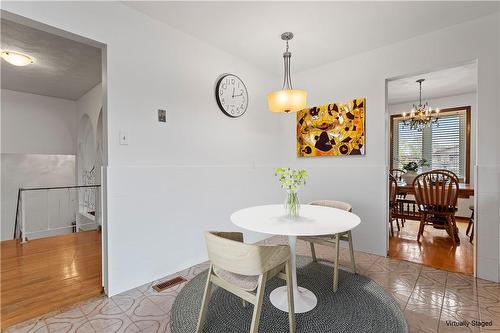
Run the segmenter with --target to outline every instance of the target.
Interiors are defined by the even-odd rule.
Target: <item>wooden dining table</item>
[[[472,184],[460,183],[459,184],[458,193],[458,197],[461,198],[469,198],[474,195],[474,187]],[[413,195],[415,194],[414,186],[413,188],[412,184],[407,184],[403,182],[399,183],[398,184],[398,190],[397,188],[398,194],[403,193]]]

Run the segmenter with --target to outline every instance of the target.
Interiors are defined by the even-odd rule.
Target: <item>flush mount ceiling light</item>
[[[293,37],[293,33],[289,32],[286,32],[281,35],[282,40],[286,41],[286,49],[283,54],[284,62],[284,77],[282,90],[271,93],[268,96],[268,107],[271,112],[296,112],[305,108],[307,103],[307,92],[304,90],[293,89],[292,84],[290,70],[290,62],[291,54],[289,51],[289,42]]]
[[[403,125],[413,130],[421,131],[426,127],[430,127],[432,123],[437,123],[439,118],[439,108],[434,109],[434,110],[430,107],[428,102],[422,103],[422,83],[426,80],[422,78],[415,81],[419,84],[419,104],[417,105],[413,104],[413,106],[408,116],[407,117],[406,111],[403,115]]]
[[[18,66],[25,66],[33,63],[34,62],[34,58],[26,54],[16,51],[7,50],[3,50],[1,53],[1,57],[8,62],[13,65]]]

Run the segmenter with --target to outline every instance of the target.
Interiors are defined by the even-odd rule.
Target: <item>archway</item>
[[[89,116],[85,113],[81,118],[79,122],[78,140],[76,161],[77,167],[77,185],[87,186],[90,185],[96,185],[97,169],[97,157],[96,136]],[[97,198],[97,189],[93,187],[85,187],[78,190],[78,211],[76,225],[77,230],[95,229],[98,223],[96,206]]]

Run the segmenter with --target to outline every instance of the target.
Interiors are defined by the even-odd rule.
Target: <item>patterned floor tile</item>
[[[128,316],[124,314],[114,315],[105,316],[99,315],[89,318],[89,321],[95,332],[109,333],[134,332],[139,332],[139,329],[132,321]]]
[[[437,332],[439,325],[439,320],[441,308],[439,306],[422,303],[409,299],[404,312],[406,318],[411,331],[415,330],[425,332]]]
[[[48,323],[47,327],[50,333],[66,333],[75,332],[81,327],[89,321],[84,317],[83,318],[61,319],[59,320],[55,319]],[[94,332],[93,328],[89,326],[91,329],[85,332]],[[80,329],[80,332],[85,331],[82,329]]]
[[[126,313],[127,316],[143,330],[149,326],[157,326],[160,328],[166,319],[169,318],[169,314],[161,309],[162,308],[147,297],[145,297],[136,301],[136,302]],[[140,322],[140,326],[138,322]]]
[[[177,295],[177,293],[166,293],[160,294],[160,293],[156,295],[149,295],[148,298],[154,303],[158,306],[160,307],[160,309],[166,313],[170,313],[173,304]]]
[[[46,323],[43,318],[38,318],[36,319],[27,321],[13,326],[6,329],[5,333],[44,333],[49,332],[47,326],[46,328]]]
[[[91,324],[87,319],[86,321],[75,323],[72,328],[68,333],[95,333],[95,331]]]
[[[97,312],[103,311],[103,312],[107,313],[107,308],[111,307],[112,308],[116,306],[116,304],[112,302],[111,298],[105,297],[107,296],[104,296],[96,298],[84,302],[79,305],[80,309],[85,316],[89,316]]]
[[[86,319],[86,317],[82,310],[81,310],[80,306],[74,306],[62,312],[59,312],[52,315],[46,316],[44,320],[48,324],[54,323],[55,322],[59,323],[64,322],[71,322],[80,321]]]
[[[139,295],[135,295],[135,297],[130,295],[121,295],[113,296],[111,299],[121,310],[122,313],[128,313],[137,307],[140,302],[148,296],[141,294]]]

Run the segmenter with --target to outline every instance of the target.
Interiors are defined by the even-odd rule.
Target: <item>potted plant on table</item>
[[[300,204],[297,192],[300,185],[306,185],[307,171],[303,169],[277,168],[275,174],[279,179],[281,187],[287,191],[287,197],[285,203],[285,210],[288,217],[292,218],[299,216]]]
[[[411,161],[407,163],[403,166],[403,168],[406,172],[402,175],[403,180],[408,184],[412,184],[414,180],[418,174],[419,169],[420,169],[424,166],[428,166],[427,160],[423,159],[412,161]]]

